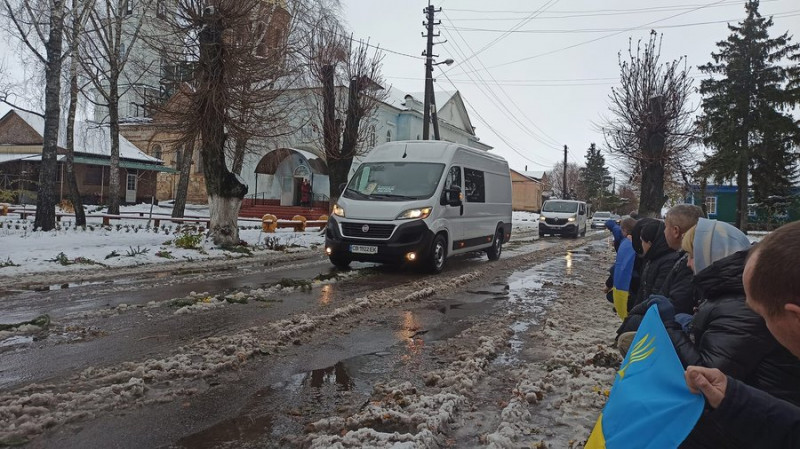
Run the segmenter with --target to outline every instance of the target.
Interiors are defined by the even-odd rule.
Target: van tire
[[[348,269],[351,262],[349,258],[341,256],[331,255],[329,258],[331,263],[335,266],[340,269]]]
[[[437,234],[434,239],[429,252],[428,259],[426,262],[426,267],[427,271],[433,274],[439,274],[444,268],[447,256],[447,237],[443,234]]]
[[[489,260],[494,261],[499,259],[502,253],[503,233],[502,229],[497,229],[492,245],[486,251]]]

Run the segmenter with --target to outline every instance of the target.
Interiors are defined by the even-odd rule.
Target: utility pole
[[[568,146],[564,144],[564,157],[563,178],[562,191],[562,195],[564,199],[568,199],[567,180],[567,162]]]
[[[422,36],[427,38],[426,50],[421,54],[426,57],[425,70],[425,86],[423,120],[423,140],[429,140],[430,134],[431,110],[431,105],[435,103],[433,89],[433,79],[432,75],[433,67],[433,58],[438,55],[433,55],[433,38],[440,35],[434,33],[434,27],[442,22],[435,22],[435,13],[441,11],[441,7],[437,10],[431,4],[422,11],[426,16],[426,20],[422,25],[426,27],[427,33],[423,33]],[[435,139],[439,140],[438,123],[434,122],[434,127]],[[436,119],[434,111],[434,121]]]

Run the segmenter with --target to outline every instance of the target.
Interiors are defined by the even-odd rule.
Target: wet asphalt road
[[[197,383],[197,395],[140,409],[110,411],[76,424],[61,426],[33,440],[28,447],[283,447],[287,435],[301,434],[304,422],[359,409],[367,401],[375,383],[391,379],[416,377],[437,362],[424,354],[431,343],[455,336],[475,319],[500,310],[541,279],[569,273],[574,259],[586,257],[579,252],[565,252],[563,239],[522,237],[506,247],[501,263],[542,248],[552,252],[552,261],[543,268],[504,271],[500,265],[490,281],[466,286],[463,290],[394,309],[374,310],[341,328],[315,332],[309,339],[268,358],[254,360],[242,370]],[[171,307],[133,308],[117,314],[119,304],[138,305],[161,303],[198,291],[214,295],[271,286],[282,279],[311,279],[338,273],[327,260],[312,252],[307,257],[284,267],[247,266],[211,273],[126,280],[39,292],[18,292],[0,298],[0,316],[3,322],[16,322],[47,313],[52,320],[50,331],[33,341],[0,341],[0,393],[9,393],[28,384],[63,381],[88,366],[103,367],[155,357],[197,340],[340,305],[367,294],[415,282],[425,277],[412,270],[358,263],[338,280],[306,291],[282,292],[279,300],[266,305],[252,302],[194,314],[176,315]],[[451,259],[441,278],[488,266],[485,255],[478,254]]]

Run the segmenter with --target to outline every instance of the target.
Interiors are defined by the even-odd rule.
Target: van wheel
[[[328,257],[333,265],[340,269],[347,269],[352,261],[349,258],[335,255],[332,255]]]
[[[489,260],[498,260],[500,257],[502,252],[503,234],[502,230],[498,229],[496,233],[491,247],[486,250],[487,255]]]
[[[431,273],[436,274],[440,273],[444,269],[447,253],[447,239],[443,234],[439,234],[434,238],[426,266],[427,270]]]

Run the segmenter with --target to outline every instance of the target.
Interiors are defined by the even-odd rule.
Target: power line
[[[547,8],[558,2],[560,0],[548,0],[545,4],[514,26],[510,30],[518,29],[531,21]],[[452,68],[458,67],[472,58],[475,57],[487,49],[491,47],[509,35],[511,33],[506,33],[499,36],[465,59]]]
[[[555,53],[591,43],[604,39],[618,35],[633,29],[647,26],[693,12],[717,4],[723,3],[726,0],[718,0],[718,1],[686,11],[640,25],[621,31],[602,36],[554,50],[510,61],[486,68],[486,70],[492,69],[530,60]]]
[[[570,14],[593,13],[601,14],[604,13],[632,13],[636,12],[665,11],[687,9],[704,5],[702,4],[684,4],[682,5],[656,6],[652,7],[640,8],[610,9],[584,10],[548,10],[546,14]],[[531,10],[488,10],[468,9],[448,8],[449,11],[486,14],[510,13],[511,14],[528,14]],[[741,6],[741,0],[722,1],[720,5],[714,5],[714,7],[721,6]],[[775,2],[779,0],[762,0],[761,3]]]
[[[541,137],[535,133],[527,129],[527,126],[520,121],[517,117],[508,114],[508,111],[503,107],[503,102],[479,74],[476,74],[478,78],[497,102],[495,105],[502,113],[508,117],[536,140],[547,146],[554,146],[546,141]],[[502,87],[498,85],[501,91],[521,114],[523,117],[527,118],[533,127],[540,131],[545,138],[553,142],[557,142],[553,138],[535,124],[521,109],[516,103],[511,96],[508,95]],[[473,51],[469,43],[459,32],[458,35],[470,51]],[[454,38],[453,44],[458,52],[465,55],[457,41]],[[474,65],[469,61],[466,62],[470,68],[475,69]],[[480,58],[475,58],[481,66],[485,67]],[[496,81],[490,71],[487,73],[492,80]],[[477,84],[477,82],[468,75],[469,79]],[[482,93],[486,94],[483,89],[479,89]],[[447,14],[444,12],[445,18],[447,18]]]
[[[479,113],[477,109],[470,104],[464,97],[461,97],[467,107],[469,107],[478,119],[497,137],[503,142],[513,151],[524,159],[538,166],[547,168],[553,166],[553,164],[544,164],[538,161],[532,159],[521,152],[506,138],[498,131],[492,127],[486,119]],[[444,72],[443,75],[457,91],[456,86]]]
[[[537,34],[577,34],[633,31],[647,29],[665,29],[689,27],[700,26],[724,23],[728,23],[740,20],[742,18],[735,18],[733,19],[697,22],[682,24],[651,26],[653,27],[645,26],[634,28],[628,28],[566,29],[542,29],[520,30],[509,31],[501,29],[477,28],[442,26],[445,29],[468,32],[491,32],[514,33]],[[800,15],[800,10],[792,10],[773,14],[763,14],[778,18],[792,17]]]

